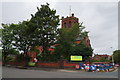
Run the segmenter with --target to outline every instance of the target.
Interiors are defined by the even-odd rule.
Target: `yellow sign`
[[[82,61],[82,56],[71,56],[71,61]]]

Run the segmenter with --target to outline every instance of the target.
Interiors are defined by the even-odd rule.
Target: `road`
[[[117,71],[115,72],[90,72],[78,71],[80,72],[76,71],[67,71],[63,70],[53,71],[49,71],[39,70],[35,70],[21,69],[13,68],[9,67],[11,68],[7,67],[3,67],[2,70],[2,77],[5,78],[118,78],[118,72]]]

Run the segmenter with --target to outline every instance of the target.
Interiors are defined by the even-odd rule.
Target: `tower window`
[[[66,23],[64,23],[64,28],[66,28]]]

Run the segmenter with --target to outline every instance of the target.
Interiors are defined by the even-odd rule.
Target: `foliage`
[[[13,28],[12,24],[2,24],[2,41],[1,39],[2,45],[2,59],[5,64],[7,61],[7,57],[9,54],[13,54],[16,55],[20,53],[15,49],[13,48],[11,42],[12,44],[13,38]]]
[[[32,15],[32,19],[31,17],[30,21],[28,25],[29,27],[28,31],[29,31],[32,38],[34,38],[31,40],[34,40],[34,45],[41,45],[43,48],[43,53],[41,53],[45,56],[47,56],[49,54],[48,49],[51,45],[55,44],[56,40],[56,37],[58,33],[57,32],[57,28],[59,24],[59,17],[58,15],[54,15],[56,14],[56,10],[52,10],[49,8],[49,4],[45,4],[47,5],[41,5],[41,8],[36,7],[38,8],[37,9],[38,11],[34,14],[36,15]],[[43,58],[46,59],[48,58]]]
[[[31,47],[31,39],[28,34],[29,33],[25,31],[28,29],[27,23],[28,25],[28,21],[22,21],[24,22],[19,22],[18,24],[14,24],[10,25],[13,26],[13,38],[14,38],[12,42],[12,45],[16,47],[19,51],[23,51],[25,55],[28,51],[30,45]]]
[[[75,24],[73,27],[69,28],[63,28],[59,30],[59,34],[57,43],[61,45],[56,46],[55,49],[54,54],[55,52],[57,54],[57,58],[61,59],[61,58],[65,59],[70,60],[70,55],[79,55],[83,56],[84,59],[87,59],[89,55],[90,57],[92,55],[92,51],[94,51],[90,48],[85,46],[86,45],[81,42],[81,44],[76,44],[75,45],[74,40],[75,42],[78,37],[80,40],[84,39],[87,35],[88,32],[87,31],[83,31],[83,30],[85,27],[81,25],[83,24]]]
[[[18,55],[20,53],[17,51],[23,51],[25,54],[26,50],[28,41],[27,42],[28,38],[25,34],[26,34],[26,27],[27,21],[23,21],[22,23],[16,24],[11,23],[13,24],[2,24],[2,28],[3,26],[2,31],[2,35],[3,33],[2,40],[2,45],[3,43],[2,49],[3,53],[2,51],[3,55],[2,54],[3,57],[3,61],[5,61],[6,57],[10,54],[14,54]]]
[[[15,61],[15,57],[9,56],[7,56],[6,61],[9,62],[14,62]]]
[[[6,60],[6,59],[9,53],[8,53],[11,48],[12,37],[11,32],[11,27],[10,26],[6,24],[2,24],[3,28],[2,29],[2,34],[3,34],[1,42],[2,42],[2,59],[4,62],[5,64]]]
[[[115,50],[113,53],[113,58],[115,63],[119,63],[120,65],[120,57],[119,59],[120,55],[120,50]]]
[[[37,54],[41,53],[40,52],[38,48],[38,46],[32,46],[30,49],[30,51],[32,51],[36,53]]]
[[[6,58],[4,52],[2,55],[3,59],[4,57],[5,62],[10,62],[8,61],[13,62],[15,61],[15,56],[19,55],[19,52],[14,49],[10,49],[7,51],[7,55]]]
[[[73,43],[73,41],[75,41],[77,37],[78,37],[80,33],[79,32],[79,27],[80,27],[78,23],[76,23],[73,27],[69,28],[63,28],[59,30],[58,43],[62,43],[63,44],[67,42],[68,43]]]
[[[71,50],[71,54],[69,55],[75,55],[82,56],[83,60],[84,61],[88,60],[89,56],[92,56],[93,50],[91,47],[84,46],[86,45],[82,42],[79,44],[75,44],[75,46],[73,46]]]
[[[35,63],[31,62],[30,63],[29,61],[28,66],[33,67],[35,66]]]
[[[19,62],[23,62],[24,61],[28,63],[30,61],[30,57],[26,55],[26,56],[23,54],[19,54],[18,56],[17,54],[16,61]]]
[[[57,30],[57,28],[59,24],[59,17],[60,16],[56,15],[56,10],[53,10],[49,8],[49,4],[48,3],[45,5],[41,5],[41,8],[36,7],[38,11],[34,14],[36,15],[30,15],[32,16],[30,20],[28,21],[19,22],[18,24],[13,24],[15,23],[9,24],[2,24],[3,28],[2,30],[3,32],[3,36],[2,41],[3,47],[2,45],[4,55],[2,56],[6,57],[2,59],[5,59],[6,58],[9,53],[8,54],[9,49],[14,48],[12,47],[17,48],[15,49],[21,51],[25,54],[24,57],[27,56],[27,53],[29,50],[36,51],[34,52],[39,53],[39,51],[34,48],[37,46],[43,46],[43,49],[44,55],[48,55],[48,53],[49,53],[47,49],[48,49],[48,47],[56,42]],[[19,56],[20,58],[24,56],[21,56],[23,55]]]
[[[92,54],[92,49],[87,47],[83,44],[75,45],[74,42],[78,38],[81,40],[87,36],[88,32],[83,30],[85,27],[81,24],[76,23],[75,25],[70,28],[65,28],[59,29],[57,28],[59,24],[59,17],[60,16],[56,15],[56,10],[52,9],[51,10],[48,3],[45,5],[41,5],[41,9],[37,7],[37,12],[33,15],[32,13],[31,16],[32,16],[30,20],[28,21],[24,21],[20,22],[17,24],[2,24],[3,28],[2,27],[3,35],[2,41],[3,55],[3,59],[4,61],[13,48],[14,46],[15,50],[21,51],[24,53],[22,54],[17,55],[17,61],[25,61],[29,62],[30,58],[27,54],[28,51],[35,51],[39,56],[36,57],[43,61],[56,61],[62,58],[64,58],[69,59],[70,55],[83,55],[86,60],[86,56],[88,56]],[[55,48],[54,54],[49,54],[48,48],[54,44],[61,44],[57,46]],[[42,46],[43,47],[43,51],[40,55],[39,53],[39,51],[35,48],[38,46]],[[14,51],[11,52],[15,53]],[[74,45],[76,46],[73,46]]]
[[[102,58],[100,60],[96,60],[92,59],[92,62],[112,62],[112,60],[109,60]]]
[[[20,54],[16,56],[16,62],[23,62],[24,58],[24,55],[22,54]]]

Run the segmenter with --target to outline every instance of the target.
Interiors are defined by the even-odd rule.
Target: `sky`
[[[5,0],[1,2],[0,3],[0,22],[4,23],[8,23],[8,24],[12,23],[16,23],[21,22],[24,20],[26,20],[31,18],[31,14],[34,14],[37,10],[37,5],[39,8],[41,4],[45,4],[47,1],[50,5],[51,10],[52,9],[56,9],[56,15],[60,15],[60,19],[63,15],[64,17],[69,16],[70,10],[70,5],[71,7],[71,13],[74,13],[75,17],[79,18],[79,21],[80,23],[83,22],[86,28],[85,30],[89,31],[89,37],[91,44],[92,48],[94,49],[94,53],[97,54],[107,54],[111,55],[113,51],[118,49],[118,0],[81,0],[65,0],[67,1],[61,0],[62,1],[54,0],[28,0],[20,0],[14,1],[16,0],[7,1],[9,0]]]

